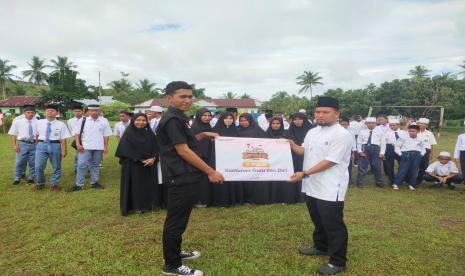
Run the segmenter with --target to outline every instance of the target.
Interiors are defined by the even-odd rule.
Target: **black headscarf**
[[[289,130],[290,138],[292,138],[296,144],[301,145],[303,142],[306,135],[308,131],[314,127],[315,126],[311,123],[310,123],[305,114],[301,113],[295,113],[291,115],[291,119]],[[301,127],[297,127],[294,123],[294,118],[300,118],[303,120],[303,124]]]
[[[212,130],[210,123],[203,123],[201,119],[203,114],[208,113],[212,114],[211,113],[208,109],[204,108],[200,108],[196,113],[196,115],[193,123],[191,129],[196,135],[202,132],[208,132]]]
[[[283,118],[279,117],[274,117],[270,120],[269,125],[269,126],[266,132],[266,137],[269,138],[281,138],[285,136],[285,132]],[[274,130],[272,129],[272,125],[273,121],[277,121],[276,120],[280,122],[280,127],[278,130]]]
[[[158,146],[155,134],[151,131],[147,115],[140,113],[136,113],[132,118],[130,124],[124,132],[122,137],[119,143],[116,151],[115,156],[121,158],[128,158],[134,161],[139,161],[154,157],[158,155]],[[137,128],[135,125],[135,120],[139,117],[143,117],[147,120],[147,124],[142,128]]]
[[[265,138],[266,136],[264,131],[258,125],[253,119],[252,115],[249,113],[244,113],[239,116],[239,122],[241,118],[245,118],[249,122],[249,126],[246,128],[242,127],[239,123],[238,129],[239,135],[240,137],[259,138]]]
[[[230,137],[238,137],[239,135],[238,130],[235,124],[234,118],[234,114],[232,113],[228,113],[226,114],[222,114],[220,118],[218,120],[215,126],[212,130],[213,132],[217,133],[221,136]],[[232,122],[231,126],[226,126],[224,122],[224,121],[227,117],[231,117],[233,121]]]

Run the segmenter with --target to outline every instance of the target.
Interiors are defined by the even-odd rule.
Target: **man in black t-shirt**
[[[215,139],[219,134],[207,132],[194,135],[189,126],[189,118],[183,113],[190,109],[193,101],[192,87],[188,83],[181,81],[176,81],[168,84],[165,89],[165,93],[170,106],[160,121],[157,128],[156,133],[161,152],[160,156],[162,171],[163,183],[167,183],[168,190],[167,195],[167,215],[165,221],[163,233],[163,251],[165,263],[163,269],[163,275],[192,275],[199,276],[204,274],[200,271],[192,269],[182,264],[182,259],[194,259],[200,257],[200,252],[196,251],[190,252],[181,251],[182,236],[187,226],[190,214],[194,205],[198,200],[197,190],[203,175],[207,174],[211,183],[222,183],[224,179],[223,175],[210,167],[198,155],[198,141],[205,139]]]

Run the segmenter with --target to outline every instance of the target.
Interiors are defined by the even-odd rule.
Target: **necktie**
[[[152,129],[155,134],[157,126],[158,125],[158,121],[156,120],[155,119],[154,124]]]
[[[49,122],[48,121],[45,135],[45,141],[48,142],[50,141],[51,127],[51,123]]]
[[[399,136],[397,132],[395,132],[395,134],[396,142],[399,138]]]
[[[28,122],[29,125],[28,126],[29,140],[30,142],[34,140],[33,130],[32,126],[32,122],[30,119]]]
[[[367,145],[371,145],[372,139],[372,130],[371,130],[367,141]]]

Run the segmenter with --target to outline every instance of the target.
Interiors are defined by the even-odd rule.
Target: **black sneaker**
[[[82,189],[82,187],[80,187],[76,185],[74,186],[70,189],[67,191],[70,192],[81,191]]]
[[[311,248],[300,248],[299,251],[300,254],[310,256],[322,256],[327,255],[327,252],[320,250],[314,247],[309,247]]]
[[[345,266],[343,267],[336,266],[328,263],[319,267],[318,272],[319,274],[324,275],[331,275],[339,273],[345,270]]]
[[[165,265],[163,268],[162,273],[165,275],[179,275],[198,276],[202,276],[204,275],[202,271],[196,270],[184,265],[179,266],[181,267],[175,268],[170,268],[169,266]]]
[[[196,259],[200,257],[201,255],[201,253],[197,251],[190,252],[182,251],[181,251],[180,255],[181,259],[186,260]]]
[[[103,186],[97,182],[93,184],[91,184],[92,189],[93,188],[98,189],[104,189],[104,186]]]
[[[16,186],[20,184],[20,181],[15,181],[11,184]]]
[[[30,179],[26,182],[29,184],[35,184],[34,180],[32,179]]]

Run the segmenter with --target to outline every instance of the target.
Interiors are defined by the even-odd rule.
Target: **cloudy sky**
[[[456,73],[465,58],[465,0],[440,1],[378,0],[343,1],[329,0],[320,1],[296,0],[173,1],[83,1],[12,1],[0,0],[0,57],[18,66],[17,75],[27,67],[27,63],[34,54],[47,59],[66,55],[78,66],[82,78],[96,86],[100,70],[102,75],[102,85],[119,78],[121,71],[127,72],[131,81],[147,78],[162,87],[172,80],[186,80],[206,89],[207,94],[214,97],[230,90],[238,94],[247,93],[264,101],[277,91],[299,92],[295,78],[305,70],[319,72],[325,84],[314,89],[319,94],[330,88],[362,88],[371,82],[378,84],[386,80],[406,77],[409,69],[420,63],[436,73],[445,71]]]

